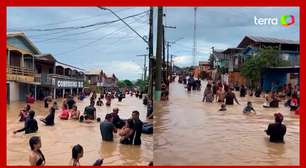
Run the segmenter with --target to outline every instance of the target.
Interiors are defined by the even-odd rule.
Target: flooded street
[[[154,159],[155,165],[299,165],[299,126],[300,124],[299,117],[288,111],[290,110],[284,107],[284,102],[280,102],[280,108],[274,109],[265,109],[261,106],[264,102],[263,98],[250,97],[240,98],[238,92],[235,93],[241,105],[227,106],[227,111],[218,111],[220,104],[216,103],[209,104],[201,101],[206,82],[202,82],[202,91],[192,91],[189,93],[184,89],[184,85],[174,82],[170,86],[170,94],[168,102],[155,103],[154,136]],[[274,122],[273,114],[280,111],[284,116],[284,123],[287,127],[287,132],[285,136],[285,144],[274,144],[270,142],[264,131],[270,122]],[[256,115],[243,115],[242,111],[248,101],[252,101],[254,107],[257,112]]]
[[[51,127],[45,126],[38,120],[47,115],[48,110],[44,108],[43,102],[37,102],[31,106],[36,113],[36,119],[38,122],[39,129],[37,133],[28,135],[21,133],[14,135],[13,131],[23,127],[24,123],[18,121],[18,114],[25,104],[20,102],[12,103],[7,107],[7,165],[29,165],[28,156],[30,149],[28,142],[29,138],[34,135],[41,136],[42,144],[42,151],[46,158],[46,165],[68,165],[71,158],[71,150],[74,145],[79,144],[83,146],[84,150],[84,157],[80,159],[80,165],[92,165],[98,158],[104,158],[104,165],[146,165],[153,160],[153,135],[142,134],[142,146],[126,145],[119,144],[120,135],[114,133],[114,142],[102,142],[102,138],[100,132],[100,124],[96,122],[88,124],[70,120],[60,120],[56,117],[55,121],[55,126]],[[112,106],[108,107],[104,106],[100,107],[96,106],[97,112],[97,117],[100,117],[103,122],[105,114],[112,112],[113,107],[119,107],[119,116],[123,119],[130,118],[133,110],[138,110],[142,121],[146,122],[146,106],[142,105],[142,100],[135,97],[131,97],[129,95],[120,103],[116,98],[112,102]],[[89,105],[89,96],[83,102],[78,101],[77,105],[82,114],[86,106]],[[62,100],[57,100],[59,107],[62,103]],[[58,109],[55,114],[58,115]]]

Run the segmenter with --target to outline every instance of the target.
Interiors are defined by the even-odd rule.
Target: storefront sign
[[[59,88],[82,88],[83,86],[83,81],[72,81],[62,80],[58,80],[54,83],[56,83],[56,87]]]

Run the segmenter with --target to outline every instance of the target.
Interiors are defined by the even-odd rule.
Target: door
[[[7,104],[11,103],[10,102],[10,85],[8,82],[6,85],[6,90]]]

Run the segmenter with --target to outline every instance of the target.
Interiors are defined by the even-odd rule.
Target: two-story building
[[[82,90],[84,79],[84,70],[76,67],[59,62],[50,54],[42,54],[35,45],[26,37],[24,33],[18,33],[7,33],[7,70],[6,74],[7,78],[7,103],[14,101],[25,100],[27,95],[33,95],[35,99],[41,99],[46,96],[53,96],[54,99],[56,96],[62,96],[66,93],[76,93]]]

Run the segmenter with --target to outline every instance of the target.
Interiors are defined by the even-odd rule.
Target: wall
[[[276,85],[278,82],[278,86],[282,86],[287,83],[287,73],[285,72],[265,72],[262,76],[263,81],[262,82],[262,86],[264,91],[270,91],[272,86],[272,82],[274,82]]]
[[[7,83],[9,83],[10,90],[9,88],[10,96],[10,102],[16,101],[19,100],[19,83],[11,81],[7,81]]]
[[[229,82],[235,84],[237,81],[239,85],[246,84],[246,80],[245,77],[244,77],[239,73],[241,72],[230,72],[229,75]]]

